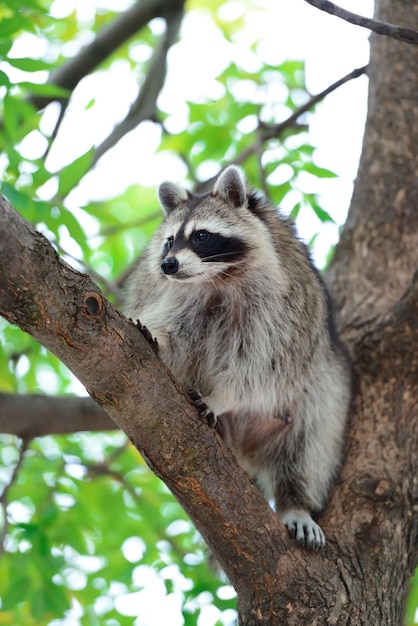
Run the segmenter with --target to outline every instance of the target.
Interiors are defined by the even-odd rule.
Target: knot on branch
[[[100,315],[103,309],[103,300],[101,296],[96,292],[90,291],[86,293],[84,301],[86,305],[88,314],[93,315],[91,316],[96,316]]]

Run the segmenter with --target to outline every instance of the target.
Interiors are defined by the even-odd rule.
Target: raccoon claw
[[[200,417],[207,422],[209,427],[216,427],[217,419],[213,412],[209,409],[205,402],[204,403],[203,397],[199,392],[194,390],[190,390],[189,395],[199,412]]]
[[[141,324],[139,320],[137,320],[135,325],[144,337],[152,347],[157,354],[159,349],[158,342],[156,338],[153,338],[151,333],[147,327]]]
[[[281,520],[287,528],[290,536],[295,539],[299,546],[308,548],[317,552],[325,546],[325,536],[319,525],[313,520],[308,512],[301,510],[291,509],[280,516]]]

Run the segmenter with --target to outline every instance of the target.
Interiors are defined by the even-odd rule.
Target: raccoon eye
[[[203,231],[197,231],[195,234],[195,241],[202,242],[206,241],[209,239],[210,233],[206,231],[202,230]]]
[[[166,245],[168,250],[171,249],[174,243],[174,239],[173,237],[169,237],[167,240]]]

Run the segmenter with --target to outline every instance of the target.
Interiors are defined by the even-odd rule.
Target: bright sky
[[[258,53],[272,64],[278,64],[288,58],[302,58],[306,60],[308,88],[312,94],[317,93],[354,69],[367,64],[369,31],[351,25],[312,7],[302,0],[260,0],[265,12],[248,13],[248,38],[252,31],[263,38]],[[335,171],[341,178],[323,180],[313,190],[311,177],[306,182],[310,190],[322,193],[322,206],[336,219],[337,225],[325,225],[316,241],[315,256],[320,266],[331,241],[336,241],[338,225],[343,223],[347,212],[360,153],[367,103],[367,80],[364,76],[347,84],[329,96],[318,108],[310,126],[310,142],[318,147],[316,159],[317,164]],[[184,20],[180,41],[171,51],[169,57],[168,80],[160,102],[172,113],[171,125],[181,127],[185,114],[183,100],[217,91],[215,77],[230,61],[231,54],[252,65],[254,58],[246,52],[246,36],[233,47],[221,40],[204,11]],[[93,141],[98,143],[106,137],[115,122],[122,120],[136,94],[137,82],[127,64],[120,62],[111,69],[109,74],[100,73],[85,79],[77,90],[55,146],[50,155],[48,165],[53,172],[79,155],[84,143],[86,151]],[[70,206],[78,207],[88,198],[100,199],[122,191],[131,183],[154,186],[167,178],[181,183],[187,173],[180,161],[172,157],[155,154],[160,132],[158,127],[151,123],[144,123],[120,141],[116,147],[104,156],[69,199]],[[130,615],[136,615],[140,605],[142,614],[136,621],[136,626],[160,626],[165,623],[181,626],[180,595],[166,596],[162,580],[148,572],[143,581],[144,590],[119,599],[117,608]],[[57,17],[64,17],[76,6],[88,17],[99,4],[99,0],[55,0],[54,10]],[[207,602],[197,626],[211,626],[221,617],[211,598],[201,600]],[[372,15],[373,0],[339,0],[341,6],[368,16]],[[298,220],[299,232],[309,240],[318,227],[310,212],[302,214]],[[246,2],[230,1],[222,10],[231,12],[244,11]],[[76,606],[69,619],[59,622],[61,626],[73,626],[79,623]],[[52,105],[44,122],[45,126],[52,125],[56,113]],[[46,197],[55,194],[54,181],[44,191]],[[92,109],[82,111],[94,95],[97,105]],[[235,617],[226,614],[224,624],[233,624]],[[136,53],[140,59],[145,50],[139,46]],[[114,0],[114,5],[121,9],[124,3]],[[100,6],[109,6],[112,2],[100,2]],[[155,28],[163,27],[156,20]],[[181,578],[177,594],[181,593]],[[76,131],[72,122],[77,119]],[[26,149],[34,150],[33,144]]]

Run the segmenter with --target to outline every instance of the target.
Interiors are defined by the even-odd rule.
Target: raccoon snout
[[[165,275],[172,275],[177,273],[179,268],[179,263],[176,257],[166,257],[161,263],[161,269]]]

